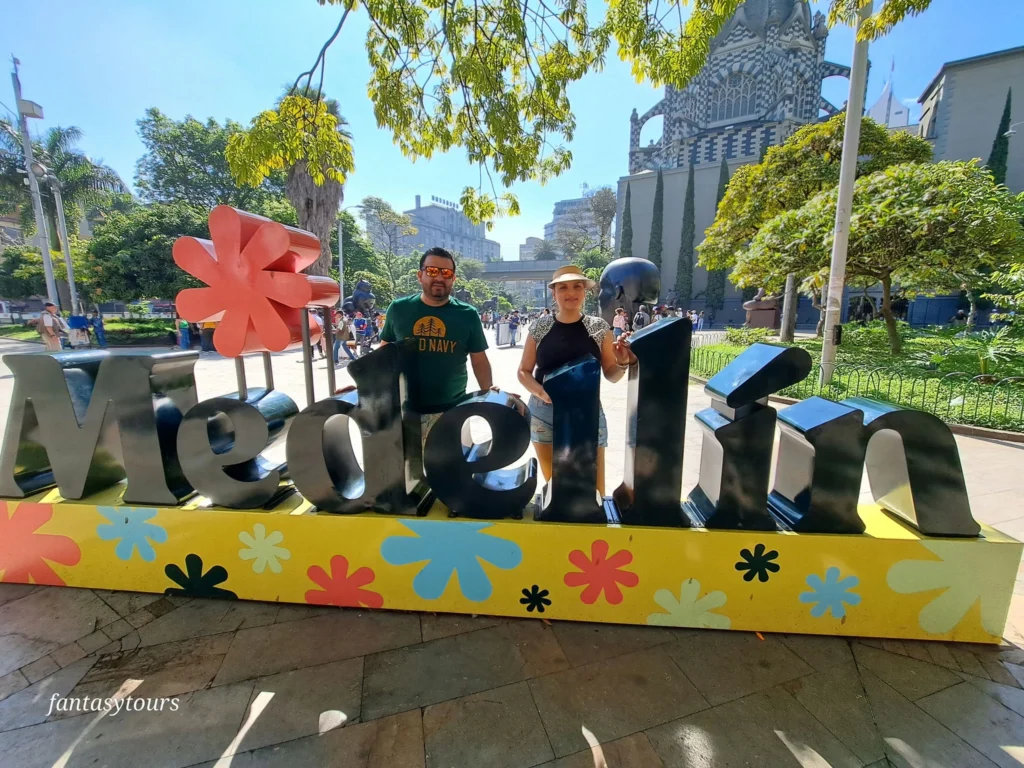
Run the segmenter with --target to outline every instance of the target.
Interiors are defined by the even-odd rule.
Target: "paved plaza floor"
[[[423,613],[378,612],[250,602],[224,602],[121,592],[0,584],[0,768],[113,766],[249,768],[255,766],[364,768],[449,767],[652,768],[656,766],[947,766],[951,767],[1024,764],[1024,591],[1019,580],[1003,645],[991,646],[639,627]],[[1024,445],[957,437],[976,518],[1024,539]],[[602,389],[609,426],[608,487],[620,482],[623,462],[625,382]],[[167,699],[162,711],[50,712],[55,697]],[[234,363],[209,353],[195,368],[201,398],[234,391]],[[276,385],[304,406],[302,367],[295,352],[274,355]],[[515,392],[520,349],[490,350],[496,384]],[[696,483],[701,434],[691,419],[685,443],[684,489]],[[0,413],[7,413],[12,388],[10,371],[0,369]],[[688,387],[690,412],[708,403],[700,386]],[[262,367],[257,356],[247,366],[250,387],[262,384]],[[0,354],[39,347],[0,340]],[[317,393],[326,393],[325,363],[317,361]],[[338,386],[352,382],[341,368]]]

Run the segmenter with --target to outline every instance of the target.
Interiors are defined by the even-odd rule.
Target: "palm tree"
[[[318,187],[306,170],[306,160],[300,160],[287,169],[285,194],[295,209],[300,228],[310,231],[320,239],[321,257],[305,271],[314,275],[328,275],[334,258],[330,248],[330,237],[344,198],[344,190],[342,184],[328,177]],[[334,99],[324,99],[328,113],[337,119],[338,132],[347,139],[351,139],[351,134],[343,128],[349,124],[340,113],[339,103]],[[323,98],[320,90],[306,86],[284,94],[304,96],[315,102]]]
[[[130,193],[128,187],[114,170],[104,164],[93,161],[76,147],[84,134],[79,128],[54,126],[48,130],[41,141],[32,143],[35,158],[50,170],[59,181],[69,230],[75,232],[86,210],[108,199],[110,195]],[[15,126],[6,120],[0,120],[0,212],[20,211],[24,224],[31,224],[32,209],[28,186],[24,184],[24,162],[20,136]],[[48,185],[41,182],[40,189],[44,211],[50,233],[51,247],[60,251],[61,245],[57,223],[55,199]]]

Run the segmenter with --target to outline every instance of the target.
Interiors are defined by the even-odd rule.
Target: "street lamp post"
[[[48,183],[53,194],[57,214],[59,233],[62,243],[70,294],[71,304],[70,310],[72,314],[81,311],[75,282],[74,271],[71,258],[70,245],[68,235],[61,191],[61,183],[54,173],[37,161],[33,161],[31,165],[32,172],[40,180]]]
[[[859,10],[855,30],[855,44],[851,69],[837,198],[836,212],[823,337],[820,378],[822,387],[829,382],[834,371],[846,273],[846,264],[852,204],[858,157],[860,129],[863,110],[868,60],[868,42],[856,39],[865,20],[872,16],[873,0],[867,0]]]
[[[35,218],[38,245],[41,251],[48,302],[59,305],[50,252],[49,238],[42,206],[38,181],[32,171],[32,164],[34,160],[32,145],[27,122],[28,117],[39,118],[43,116],[42,108],[33,102],[22,99],[21,86],[18,74],[18,67],[20,63],[17,59],[13,59],[14,69],[12,76],[19,127],[23,148],[24,158]]]

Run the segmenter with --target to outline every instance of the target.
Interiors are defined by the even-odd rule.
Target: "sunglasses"
[[[455,270],[450,268],[440,268],[432,266],[426,266],[423,270],[428,277],[435,278],[439,276],[446,280],[454,279],[455,274]]]

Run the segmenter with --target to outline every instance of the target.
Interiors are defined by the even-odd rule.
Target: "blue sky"
[[[0,52],[21,59],[24,96],[45,106],[46,120],[33,122],[34,131],[53,125],[77,125],[85,131],[84,150],[115,168],[130,183],[142,148],[134,123],[152,105],[173,117],[232,118],[244,124],[278,97],[283,87],[309,66],[341,16],[338,7],[321,7],[311,0],[34,0],[8,4],[0,30]],[[629,114],[634,106],[642,113],[660,98],[660,91],[634,81],[627,66],[612,55],[605,70],[576,83],[569,93],[577,119],[573,169],[546,185],[516,184],[523,215],[498,221],[489,236],[499,241],[504,259],[518,259],[518,245],[528,236],[541,236],[555,200],[579,196],[581,185],[613,184],[627,169]],[[346,185],[346,206],[368,195],[382,196],[399,209],[412,208],[415,194],[457,200],[463,186],[477,184],[478,172],[459,151],[413,164],[392,144],[390,134],[377,128],[365,87],[369,74],[364,47],[366,15],[352,16],[328,54],[325,91],[340,102],[354,138],[356,169]],[[932,7],[872,46],[868,104],[880,93],[894,57],[896,94],[905,101],[914,101],[944,62],[1024,44],[1024,3],[1018,0],[933,0]],[[852,30],[837,28],[828,36],[827,59],[848,65],[852,51]],[[840,106],[846,98],[846,81],[834,78],[825,82],[825,97]],[[0,105],[12,106],[13,94],[6,78],[0,88]],[[643,144],[661,130],[653,121],[644,128]]]

